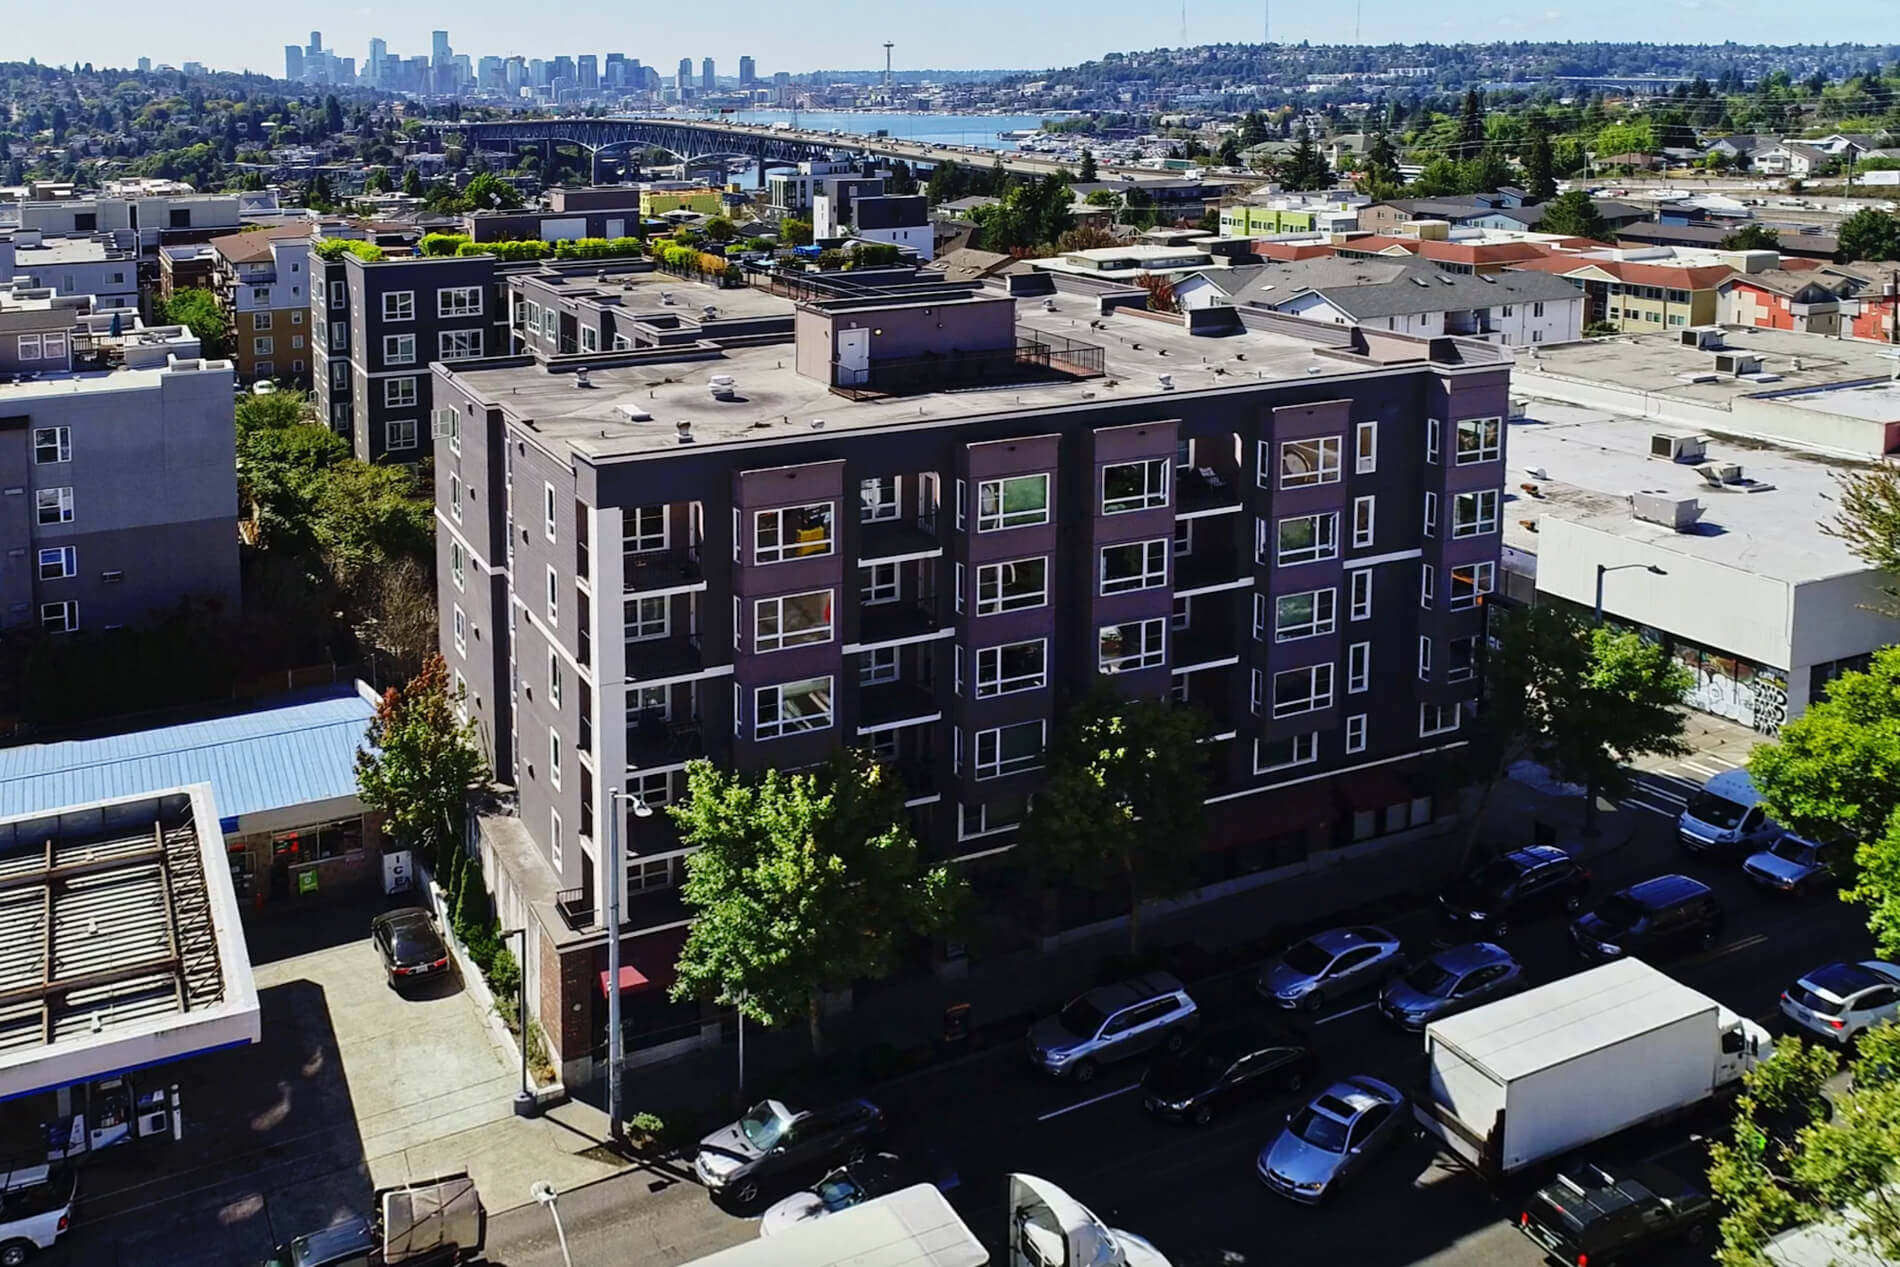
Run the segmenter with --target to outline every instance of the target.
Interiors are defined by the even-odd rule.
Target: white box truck
[[[1417,1123],[1455,1155],[1488,1177],[1504,1177],[1623,1131],[1701,1105],[1719,1092],[1738,1089],[1743,1073],[1769,1057],[1773,1041],[1763,1028],[1637,959],[1625,958],[1428,1025],[1425,1034],[1428,1084],[1413,1106]]]

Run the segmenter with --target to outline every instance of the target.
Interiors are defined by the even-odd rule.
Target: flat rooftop
[[[134,260],[134,253],[117,247],[110,242],[89,237],[54,237],[48,236],[37,245],[16,244],[15,266],[17,270],[28,270],[49,265],[64,265],[84,263],[101,263],[110,260]]]
[[[1504,544],[1535,554],[1539,536],[1521,525],[1522,520],[1561,519],[1688,556],[1791,582],[1860,573],[1868,569],[1838,540],[1823,533],[1819,525],[1833,513],[1837,484],[1833,473],[1848,464],[1755,443],[1709,438],[1705,462],[1740,464],[1747,486],[1719,490],[1707,484],[1694,466],[1649,457],[1652,434],[1690,435],[1693,428],[1532,400],[1528,417],[1508,423]],[[1704,514],[1691,531],[1680,532],[1632,518],[1628,497],[1639,490],[1699,500]],[[1532,499],[1519,486],[1535,482],[1541,495]]]
[[[8,382],[0,378],[0,404],[13,405],[68,396],[114,392],[155,390],[161,386],[164,376],[170,374],[232,370],[232,362],[190,358],[173,360],[167,366],[155,368],[124,368],[96,371],[37,373],[28,381]]]
[[[717,307],[720,319],[746,319],[791,315],[795,307],[791,300],[755,287],[720,288],[659,271],[616,271],[610,268],[581,272],[519,273],[510,280],[530,281],[577,300],[614,305],[632,314],[673,313],[698,319],[707,305]]]
[[[453,376],[471,392],[534,424],[536,433],[594,460],[679,450],[675,422],[690,419],[697,448],[808,434],[813,419],[823,418],[827,430],[864,429],[1053,408],[1187,391],[1366,372],[1367,363],[1319,355],[1319,344],[1291,337],[1250,331],[1221,337],[1193,336],[1178,324],[1124,314],[1098,317],[1095,298],[1056,294],[1050,309],[1040,297],[1017,303],[1016,331],[1034,331],[1104,348],[1106,375],[1077,381],[1043,381],[857,401],[832,393],[827,383],[796,373],[792,343],[724,349],[719,355],[696,360],[674,359],[614,368],[589,368],[590,388],[577,388],[570,373],[552,373],[543,364],[469,368]],[[732,375],[739,389],[733,400],[712,400],[706,382],[714,374]],[[626,410],[649,414],[649,420],[629,420]],[[1159,376],[1171,375],[1172,388],[1163,388]]]
[[[1706,383],[1683,382],[1683,375],[1714,373],[1716,352],[1681,346],[1678,331],[1539,346],[1537,359],[1522,363],[1526,370],[1561,375],[1719,408],[1743,398],[1768,396],[1783,404],[1863,417],[1882,404],[1844,392],[1791,393],[1890,379],[1900,364],[1892,346],[1752,327],[1725,327],[1723,352],[1760,355],[1764,377],[1740,378],[1725,373]],[[1900,420],[1899,408],[1881,420]]]

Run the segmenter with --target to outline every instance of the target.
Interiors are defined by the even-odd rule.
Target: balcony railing
[[[1232,546],[1213,542],[1198,543],[1189,554],[1174,558],[1174,588],[1177,593],[1191,592],[1211,586],[1238,581],[1249,575]]]
[[[591,889],[576,888],[557,892],[556,909],[572,931],[583,932],[591,930],[594,925],[594,896]]]
[[[1239,508],[1242,494],[1236,484],[1223,479],[1210,467],[1176,470],[1176,495],[1179,511],[1186,513]]]
[[[629,640],[626,645],[626,680],[633,683],[650,682],[686,676],[700,672],[704,667],[701,636],[695,633],[648,640]]]
[[[860,525],[859,563],[872,563],[880,560],[922,553],[941,547],[937,535],[937,514],[931,513],[864,522]]]
[[[919,721],[941,712],[941,705],[931,691],[919,683],[903,680],[861,686],[859,695],[858,724],[862,727],[888,726],[894,723]]]
[[[943,626],[934,596],[924,595],[917,598],[866,605],[861,608],[859,638],[861,643],[868,645],[894,641],[934,633]]]
[[[1105,372],[1105,348],[1038,332],[1019,332],[1014,347],[957,351],[877,361],[862,369],[849,369],[835,361],[832,367],[833,391],[854,400],[1006,384],[1099,377]],[[858,376],[856,383],[843,381]]]
[[[623,583],[625,592],[630,594],[692,585],[704,581],[699,546],[691,546],[659,551],[623,552]]]
[[[630,714],[626,734],[626,758],[629,768],[640,769],[675,764],[705,755],[703,732],[698,718],[672,721],[657,709]]]

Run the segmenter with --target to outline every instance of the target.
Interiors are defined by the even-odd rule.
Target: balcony
[[[926,596],[918,599],[871,604],[861,607],[859,645],[866,647],[902,642],[908,639],[922,639],[942,631],[945,627],[937,612],[937,605],[933,597]]]
[[[1176,469],[1177,518],[1191,519],[1238,513],[1242,503],[1241,489],[1235,484],[1224,480],[1210,466],[1194,469]]]
[[[577,888],[558,892],[556,898],[556,910],[571,930],[577,932],[590,931],[594,926],[594,895],[591,889]]]
[[[1176,676],[1196,671],[1230,666],[1238,663],[1239,652],[1233,631],[1227,623],[1208,622],[1204,625],[1174,632],[1170,658],[1172,673]]]
[[[623,554],[623,587],[626,594],[649,594],[702,591],[706,588],[706,581],[701,567],[699,547],[694,547]]]
[[[626,679],[627,683],[651,686],[673,681],[687,680],[704,672],[706,667],[700,634],[689,634],[646,640],[629,640],[626,644]]]
[[[1174,558],[1174,593],[1178,598],[1224,590],[1246,588],[1253,584],[1251,570],[1230,543],[1204,542],[1197,544],[1191,553]]]
[[[690,916],[678,888],[669,887],[629,893],[622,910],[623,935],[675,924]],[[591,889],[561,890],[556,897],[556,909],[571,931],[579,933],[593,932],[601,928]]]
[[[960,351],[874,361],[866,368],[850,368],[835,360],[832,365],[832,391],[849,399],[861,400],[959,389],[1098,378],[1105,373],[1105,348],[1037,331],[1018,331],[1014,347]]]
[[[706,755],[703,732],[698,718],[670,721],[657,709],[630,715],[626,735],[626,761],[629,769],[647,769],[678,764]]]
[[[943,550],[937,537],[936,513],[918,515],[861,523],[858,562],[862,566],[902,559],[942,556]]]
[[[890,764],[901,782],[907,807],[929,804],[941,799],[942,790],[939,784],[934,760],[927,755],[899,756]]]
[[[930,690],[917,683],[901,680],[864,686],[860,688],[857,733],[861,735],[913,725],[927,724],[941,718],[941,707]]]

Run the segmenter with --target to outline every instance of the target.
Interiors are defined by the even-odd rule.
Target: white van
[[[1761,797],[1747,771],[1738,769],[1724,772],[1709,778],[1701,790],[1691,795],[1677,822],[1680,843],[1693,853],[1719,852],[1740,857],[1759,852],[1780,835],[1782,829],[1769,818],[1760,803]]]

